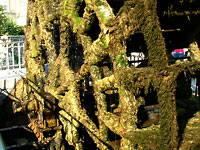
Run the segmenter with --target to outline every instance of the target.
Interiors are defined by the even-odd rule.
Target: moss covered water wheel
[[[55,0],[29,0],[28,5],[28,12],[26,32],[26,41],[25,56],[27,73],[26,78],[22,79],[18,82],[16,87],[12,92],[15,102],[13,106],[15,111],[25,111],[30,119],[29,127],[32,129],[41,145],[46,145],[52,149],[74,149],[78,150],[89,149],[114,149],[112,150],[157,149],[167,150],[174,149],[198,149],[200,146],[199,139],[200,131],[199,108],[199,98],[194,98],[189,100],[191,96],[190,83],[191,78],[197,78],[199,84],[200,57],[198,51],[198,45],[194,38],[190,45],[191,60],[181,63],[169,65],[165,40],[163,36],[158,16],[157,0]],[[139,68],[129,65],[127,54],[132,51],[129,46],[130,41],[134,43],[134,40],[130,40],[139,32],[143,36],[146,49],[144,52],[148,59],[147,66]],[[177,1],[177,4],[181,5],[186,3]],[[183,121],[185,114],[187,114],[187,120]],[[186,1],[190,4],[192,1]],[[186,121],[191,118],[188,123]]]

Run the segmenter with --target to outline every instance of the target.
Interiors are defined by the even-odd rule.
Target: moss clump
[[[119,54],[115,56],[116,65],[120,68],[121,67],[126,67],[128,65],[126,56],[122,54]]]
[[[35,40],[31,40],[30,45],[30,47],[32,51],[32,57],[37,57],[39,53],[38,50],[37,46],[37,42]]]

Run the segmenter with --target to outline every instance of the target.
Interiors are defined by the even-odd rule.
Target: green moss
[[[37,43],[35,40],[31,40],[30,43],[30,47],[32,51],[32,57],[37,57],[39,53],[38,54]]]
[[[65,14],[69,16],[72,20],[74,25],[73,26],[75,33],[76,31],[78,28],[78,27],[82,22],[82,18],[78,16],[78,15],[75,11],[65,10]]]
[[[99,12],[99,16],[104,24],[107,24],[108,22],[108,21],[105,17],[103,12]]]
[[[74,21],[75,21],[76,25],[80,25],[81,23],[81,16],[80,18],[77,14],[73,13],[72,12],[71,16]]]
[[[112,10],[109,5],[105,0],[101,1],[97,0],[93,3],[97,6],[96,7],[95,11],[100,22],[101,23],[105,24],[105,25],[109,23],[109,20],[111,20],[111,18],[114,18],[114,14],[113,14]]]
[[[127,57],[123,54],[119,54],[115,56],[115,60],[118,67],[119,66],[126,67],[128,65],[127,60],[128,59],[124,57]]]
[[[27,73],[26,76],[28,80],[33,81],[34,81],[34,77],[31,73]]]
[[[102,37],[102,41],[105,46],[105,48],[108,48],[109,44],[110,39],[109,41],[109,35],[107,34]]]
[[[37,5],[38,10],[40,6],[38,2]]]
[[[101,6],[102,4],[101,0],[97,0],[93,3],[97,6]]]
[[[55,80],[55,75],[51,75],[50,79],[53,80]]]
[[[31,29],[31,35],[35,35],[36,34],[36,30],[35,27],[32,26]]]
[[[66,10],[65,9],[65,14],[70,16],[74,22],[74,23],[78,25],[81,24],[81,17],[79,17],[77,13],[72,11]]]
[[[69,10],[65,10],[65,14],[68,15],[71,13]]]

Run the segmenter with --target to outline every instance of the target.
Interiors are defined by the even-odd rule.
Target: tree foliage
[[[105,0],[62,0],[58,1],[42,0],[30,0],[28,4],[28,17],[26,31],[26,47],[25,54],[27,74],[26,78],[19,81],[16,87],[12,92],[16,101],[15,111],[19,111],[24,110],[28,115],[30,119],[29,127],[33,130],[39,141],[44,144],[49,144],[51,148],[59,149],[70,148],[66,146],[72,145],[76,150],[88,149],[87,146],[92,144],[99,149],[129,150],[138,149],[160,149],[164,150],[175,149],[183,149],[187,143],[184,139],[188,139],[188,133],[199,135],[199,127],[200,119],[195,120],[199,115],[199,106],[188,110],[191,118],[194,113],[196,113],[195,117],[189,123],[184,125],[183,128],[188,128],[187,133],[180,132],[177,112],[179,103],[182,104],[181,108],[192,103],[187,98],[183,100],[179,93],[182,86],[187,87],[182,91],[187,91],[189,81],[191,77],[196,77],[199,81],[199,71],[200,67],[199,56],[197,52],[198,44],[194,41],[190,45],[190,49],[192,59],[183,63],[175,64],[170,64],[168,60],[166,47],[157,13],[157,0],[127,0],[123,1]],[[148,61],[145,67],[137,68],[128,64],[128,53],[133,51],[128,45],[128,41],[136,42],[131,38],[139,32],[143,35],[146,46],[144,50],[147,54]],[[144,117],[140,118],[139,114],[144,115],[146,109],[159,108],[159,122],[144,122]],[[198,139],[192,139],[190,140],[197,145],[193,147],[197,147],[199,143]],[[192,131],[188,130],[194,126],[195,127]]]
[[[13,20],[14,19],[12,19],[6,15],[2,6],[0,4],[0,35],[22,35],[24,34],[23,30],[23,26],[20,26],[16,24]]]

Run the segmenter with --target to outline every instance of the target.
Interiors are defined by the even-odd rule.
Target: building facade
[[[4,7],[6,14],[14,19],[18,25],[26,25],[26,21],[27,7],[27,0],[0,0],[0,5],[2,5]]]

